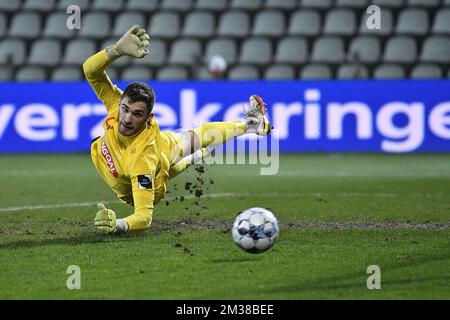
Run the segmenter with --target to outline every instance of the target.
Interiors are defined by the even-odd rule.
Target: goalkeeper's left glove
[[[107,48],[107,54],[111,59],[115,59],[121,56],[125,55],[130,56],[136,58],[142,58],[149,54],[149,44],[150,38],[148,34],[145,29],[141,28],[137,25],[135,25],[127,31],[118,41],[118,42],[111,47]]]
[[[106,233],[114,233],[116,230],[116,215],[114,211],[110,209],[107,209],[103,203],[98,203],[98,207],[99,211],[96,214],[95,220],[94,221],[96,226],[99,231]]]

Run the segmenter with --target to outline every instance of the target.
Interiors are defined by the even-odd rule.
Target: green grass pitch
[[[131,208],[118,202],[96,172],[87,154],[71,155],[1,155],[0,163],[0,299],[450,299],[450,157],[446,155],[383,155],[366,154],[346,155],[335,154],[281,155],[279,174],[272,176],[261,176],[257,165],[206,165],[203,175],[202,197],[197,198],[185,188],[186,181],[196,183],[198,174],[193,168],[171,181],[167,198],[156,206],[151,229],[143,234],[113,237],[97,234],[93,224],[97,201],[104,201],[121,217],[131,213]],[[271,250],[258,255],[244,253],[232,242],[230,228],[237,212],[253,206],[266,207],[273,211],[280,223],[280,239]],[[69,265],[78,265],[81,271],[81,290],[69,290],[66,286]],[[367,267],[378,264],[381,271],[381,289],[369,290],[367,286]]]

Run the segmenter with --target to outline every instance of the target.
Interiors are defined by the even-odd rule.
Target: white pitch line
[[[377,197],[385,197],[408,196],[414,197],[422,195],[420,194],[408,194],[386,193],[353,192],[329,193],[284,193],[274,192],[272,193],[221,193],[203,194],[201,199],[213,198],[230,197],[255,196],[270,197],[280,197],[297,198],[301,196],[316,197],[340,196],[347,197],[356,197],[360,196]],[[40,205],[31,205],[12,207],[6,207],[0,208],[0,212],[13,212],[27,210],[56,209],[63,208],[92,206],[97,205],[98,202],[102,202],[106,204],[113,203],[122,203],[118,200],[114,200],[110,201],[103,201],[87,202],[71,203],[47,205],[42,204]],[[184,197],[185,200],[198,198],[194,195],[189,194],[187,195],[179,195],[175,197],[166,197],[160,201],[171,201]],[[432,196],[447,196],[447,194],[435,194]]]
[[[26,210],[30,210],[49,209],[61,208],[76,207],[81,207],[95,205],[101,201],[96,201],[98,202],[92,202],[70,203],[63,204],[45,205],[31,205],[16,207],[8,207],[0,208],[0,212],[10,212]],[[111,203],[116,202],[118,201],[105,201],[102,203]]]
[[[55,209],[64,208],[77,207],[81,207],[92,206],[97,205],[97,203],[101,202],[105,204],[114,203],[122,203],[118,201],[99,201],[91,202],[69,203],[64,204],[44,205],[31,205],[12,207],[8,207],[0,208],[0,212],[11,212],[27,210]],[[204,195],[207,197],[215,198],[219,197],[231,197],[236,196],[241,194],[231,193],[217,193],[215,194]],[[185,199],[191,199],[196,198],[195,195],[188,195],[183,197]],[[167,201],[175,200],[175,197],[168,197],[162,200],[169,200]]]

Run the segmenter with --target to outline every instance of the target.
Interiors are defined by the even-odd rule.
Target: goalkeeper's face
[[[127,136],[131,136],[137,133],[142,130],[145,126],[146,122],[152,114],[148,114],[146,104],[142,101],[130,102],[128,97],[124,96],[120,103],[119,108],[119,131],[122,135]]]

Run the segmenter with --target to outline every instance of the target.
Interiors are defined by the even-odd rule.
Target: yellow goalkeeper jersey
[[[173,147],[168,134],[162,134],[155,119],[148,120],[145,129],[133,136],[123,136],[118,130],[118,113],[122,92],[117,86],[113,85],[105,71],[112,62],[106,54],[104,49],[86,60],[82,67],[86,77],[98,97],[106,107],[108,114],[103,122],[104,135],[94,140],[91,145],[91,157],[94,164],[103,179],[123,202],[132,205],[135,209],[133,214],[125,218],[129,227],[128,233],[148,229],[152,221],[153,208],[164,196],[169,176],[170,156]]]

